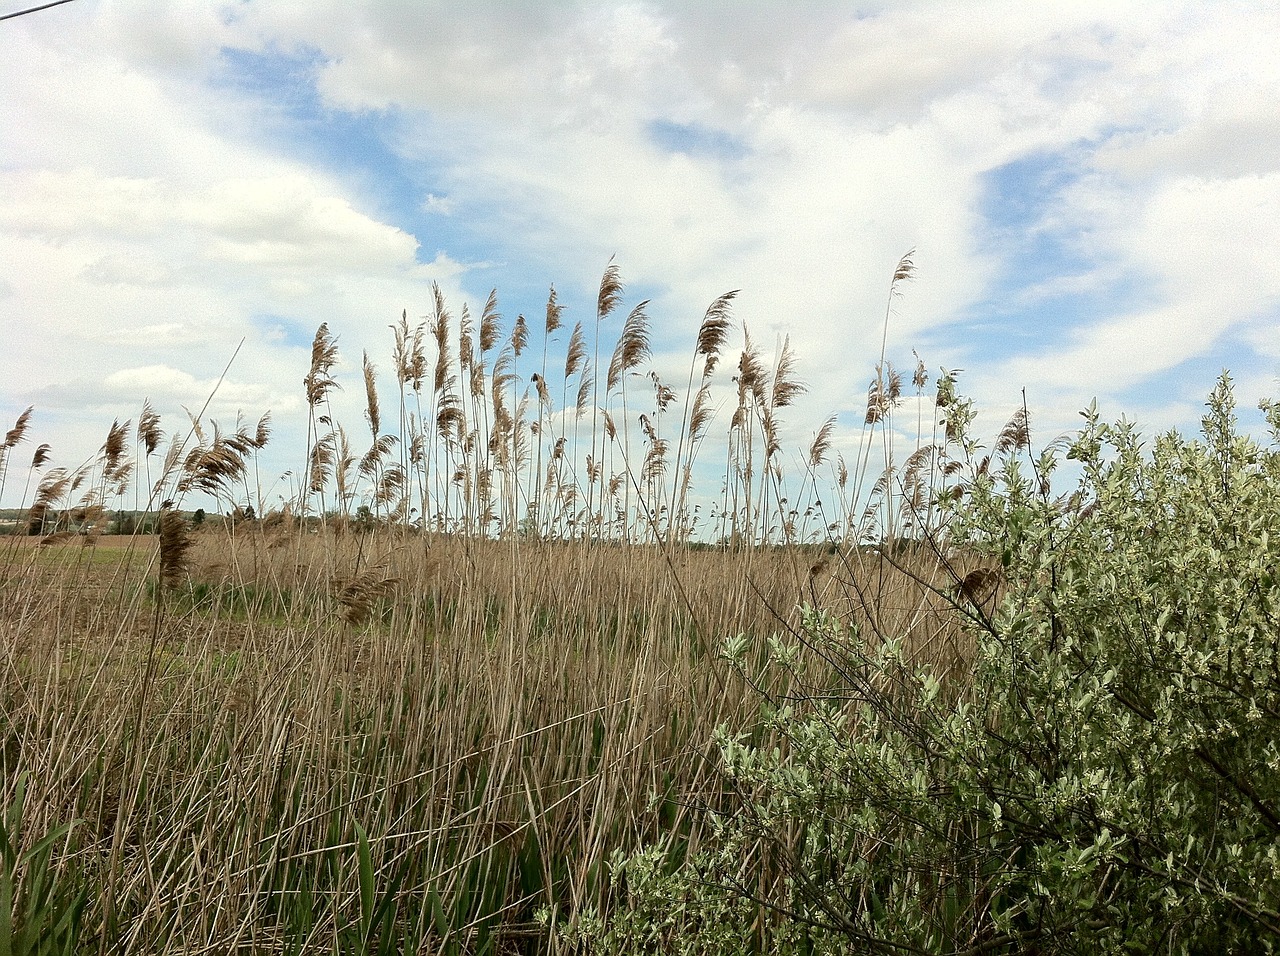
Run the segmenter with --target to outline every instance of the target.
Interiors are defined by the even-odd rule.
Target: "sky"
[[[368,351],[391,401],[391,323],[430,314],[434,282],[456,318],[465,302],[475,317],[495,287],[506,330],[524,313],[538,348],[548,290],[555,285],[566,323],[549,348],[560,356],[574,321],[593,322],[599,278],[612,259],[626,284],[625,310],[648,298],[655,371],[682,384],[702,313],[718,294],[738,289],[733,314],[769,360],[787,339],[808,392],[786,413],[784,444],[796,456],[830,414],[838,415],[840,444],[856,442],[880,351],[899,368],[962,369],[960,389],[977,401],[982,426],[995,431],[1025,397],[1040,446],[1077,426],[1087,403],[1156,431],[1195,431],[1217,372],[1230,368],[1248,427],[1258,398],[1280,394],[1280,6],[1258,2],[636,2],[470,3],[328,0],[77,0],[0,24],[0,427],[34,404],[29,442],[51,444],[54,464],[75,465],[95,453],[113,420],[135,419],[148,398],[171,434],[187,427],[187,410],[227,424],[271,411],[275,429],[267,467],[283,473],[305,457],[306,404],[302,387],[315,329],[324,322],[338,338],[342,412],[352,431],[361,423],[361,352]],[[25,451],[16,454],[2,504],[13,505],[23,492]],[[915,274],[888,300],[895,266],[912,249]],[[729,402],[736,331],[718,376]],[[0,0],[0,15],[35,4]]]

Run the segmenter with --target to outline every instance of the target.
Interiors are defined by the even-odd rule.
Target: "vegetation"
[[[1015,458],[975,482],[949,527],[951,543],[999,562],[1005,596],[993,614],[971,599],[964,610],[976,642],[972,663],[960,681],[914,659],[900,632],[873,630],[812,608],[788,640],[773,642],[764,674],[786,675],[797,689],[771,698],[763,742],[724,727],[717,732],[720,770],[741,801],[712,817],[714,836],[690,857],[671,839],[612,864],[613,899],[606,919],[586,918],[572,932],[595,952],[784,953],[907,952],[1272,952],[1280,941],[1280,646],[1277,642],[1280,449],[1265,450],[1237,434],[1228,379],[1224,375],[1210,400],[1201,442],[1164,435],[1147,458],[1131,425],[1103,425],[1093,413],[1065,451],[1084,471],[1070,498],[1051,499],[1047,485],[1059,456],[1047,451],[1027,468]],[[734,638],[724,652],[761,687],[774,685],[753,666],[750,642]],[[798,662],[815,655],[829,665],[819,681],[797,681]],[[1280,441],[1280,409],[1270,406],[1272,441]]]
[[[727,294],[704,313],[683,397],[648,373],[642,399],[631,389],[649,351],[646,305],[633,306],[602,374],[599,331],[621,308],[622,283],[611,265],[601,285],[591,346],[580,322],[569,336],[557,389],[549,383],[550,344],[537,356],[521,316],[503,342],[493,296],[474,328],[465,307],[456,327],[439,294],[426,326],[395,325],[396,426],[384,430],[375,368],[362,361],[369,449],[358,455],[331,410],[337,345],[322,326],[305,382],[310,412],[302,480],[280,509],[268,508],[257,473],[270,419],[223,429],[197,415],[149,473],[165,438],[148,404],[134,434],[118,422],[89,466],[44,472],[24,521],[38,532],[0,542],[0,952],[577,953],[1267,951],[1280,939],[1280,680],[1276,628],[1280,411],[1268,407],[1274,444],[1264,449],[1237,434],[1226,377],[1211,397],[1202,441],[1163,436],[1148,454],[1131,426],[1106,426],[1091,413],[1073,440],[1034,455],[1025,411],[1017,412],[988,454],[969,434],[973,411],[945,372],[928,398],[923,367],[913,376],[917,413],[905,414],[901,376],[881,358],[856,452],[834,457],[832,418],[788,475],[780,415],[802,391],[785,343],[769,368],[746,339],[721,456],[707,450],[716,367],[731,327]],[[1050,489],[1061,457],[1078,463],[1078,487],[1059,498]],[[31,419],[28,411],[4,439],[0,487]],[[197,529],[182,507],[198,493],[219,503]],[[118,505],[135,485],[151,500],[136,516]],[[563,319],[553,290],[544,328],[549,344]],[[102,536],[124,517],[155,535]],[[908,256],[896,271],[890,297],[912,273]]]

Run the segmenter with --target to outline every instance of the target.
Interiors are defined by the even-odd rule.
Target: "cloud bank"
[[[507,315],[536,315],[554,282],[572,321],[591,318],[595,282],[615,254],[634,298],[651,298],[658,369],[684,369],[701,312],[717,294],[740,288],[735,311],[768,354],[788,335],[811,391],[791,419],[788,441],[799,446],[833,410],[857,423],[883,337],[889,278],[900,256],[914,247],[918,273],[889,315],[887,355],[904,368],[916,348],[931,367],[954,367],[995,421],[1026,396],[1047,442],[1091,399],[1157,427],[1193,428],[1214,373],[1225,364],[1240,377],[1242,403],[1273,390],[1280,322],[1280,158],[1272,114],[1280,92],[1275,5],[1079,3],[1074,5],[879,3],[853,14],[847,4],[626,3],[502,4],[279,2],[152,4],[82,0],[0,26],[0,336],[7,358],[0,408],[10,418],[34,401],[43,438],[73,454],[98,442],[106,406],[125,417],[148,396],[174,414],[213,381],[243,341],[218,405],[221,414],[276,412],[281,444],[297,439],[309,333],[324,321],[341,337],[350,392],[357,392],[359,351],[390,357],[389,323],[429,312],[432,281],[456,310],[467,301],[475,313],[495,285]]]

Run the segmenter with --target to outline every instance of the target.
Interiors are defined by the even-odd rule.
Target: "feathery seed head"
[[[820,428],[810,448],[808,457],[810,466],[815,468],[822,463],[830,447],[831,438],[837,419],[836,415],[832,413]]]
[[[380,429],[380,411],[376,385],[376,370],[369,358],[367,351],[364,351],[362,364],[366,394],[366,407],[365,416],[374,438],[376,438]]]
[[[527,345],[528,339],[528,331],[526,319],[523,314],[519,314],[512,330],[510,342],[514,355],[518,358],[521,354]]]
[[[597,322],[606,318],[614,311],[621,300],[623,289],[619,268],[611,259],[602,277],[598,297]]]
[[[572,331],[566,355],[565,372],[565,379],[569,378],[582,367],[587,355],[582,323],[578,321]]]
[[[561,327],[561,318],[564,307],[558,303],[555,287],[553,284],[550,288],[546,309],[545,335],[549,335]]]
[[[731,303],[737,294],[738,289],[719,296],[707,309],[699,329],[697,340],[696,353],[704,358],[703,375],[708,376],[713,372],[731,326]]]
[[[34,406],[28,406],[19,416],[13,428],[7,432],[3,445],[3,449],[11,449],[24,440]]]
[[[615,348],[607,374],[606,387],[610,391],[617,387],[626,373],[640,364],[649,354],[649,335],[647,309],[648,299],[636,306],[625,321],[623,331]]]
[[[491,290],[482,313],[480,324],[479,345],[481,353],[486,353],[494,347],[498,339],[499,333],[499,324],[501,317],[498,311],[496,288]]]

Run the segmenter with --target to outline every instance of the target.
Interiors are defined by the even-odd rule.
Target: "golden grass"
[[[536,375],[518,363],[529,342],[523,317],[503,342],[494,294],[475,325],[464,306],[456,328],[437,288],[431,324],[394,326],[395,426],[387,431],[369,356],[361,363],[370,446],[362,456],[329,411],[337,340],[321,325],[306,376],[307,436],[297,499],[264,521],[245,520],[270,417],[224,430],[193,415],[190,435],[175,434],[154,484],[149,465],[162,440],[157,415],[144,403],[135,462],[125,459],[127,424],[114,423],[99,455],[79,470],[49,469],[34,490],[27,526],[53,535],[0,540],[0,798],[9,803],[25,778],[24,841],[72,818],[81,822],[54,855],[57,874],[90,890],[84,932],[104,953],[381,952],[554,952],[559,944],[533,919],[540,908],[563,920],[587,902],[607,905],[606,865],[613,855],[666,836],[676,856],[697,847],[710,824],[704,809],[736,806],[709,750],[717,727],[759,736],[763,702],[834,683],[831,662],[802,653],[798,669],[751,686],[718,655],[725,638],[747,637],[747,680],[759,679],[771,635],[799,632],[803,604],[827,609],[869,643],[901,636],[914,659],[946,675],[963,675],[971,648],[956,602],[981,615],[998,585],[922,546],[870,550],[856,543],[944,535],[940,500],[957,491],[972,448],[953,445],[968,412],[945,374],[930,422],[918,415],[916,450],[896,469],[891,423],[902,381],[881,356],[860,448],[824,491],[817,472],[832,451],[834,416],[814,438],[799,478],[784,482],[781,412],[805,391],[786,342],[770,368],[744,331],[715,512],[699,519],[691,487],[712,419],[712,377],[726,343],[733,292],[715,299],[701,322],[683,401],[651,372],[645,400],[627,391],[649,348],[646,303],[632,308],[608,367],[601,368],[601,326],[621,304],[622,280],[611,263],[600,285],[593,344],[575,322],[558,385],[548,381],[547,339]],[[119,540],[101,534],[132,479],[145,470],[160,535]],[[212,496],[235,519],[192,530],[177,508],[191,493]],[[0,489],[30,413],[24,413],[0,455]],[[547,303],[546,336],[563,326],[554,288]],[[887,466],[868,490],[874,443]],[[895,274],[890,297],[912,272],[907,256]],[[734,547],[696,546],[700,534]]]
[[[914,634],[920,652],[941,664],[964,656],[946,600],[869,553],[833,554],[814,549],[713,550],[441,537],[275,532],[243,527],[194,533],[186,576],[171,590],[142,585],[159,574],[154,539],[92,549],[117,564],[49,563],[47,554],[85,549],[18,546],[7,551],[7,594],[2,610],[4,795],[19,773],[29,774],[27,833],[80,818],[60,866],[94,886],[85,929],[123,952],[277,950],[327,951],[359,922],[358,825],[368,834],[376,885],[390,895],[401,932],[419,934],[424,951],[512,951],[518,943],[555,948],[532,919],[540,906],[564,916],[602,895],[609,854],[674,834],[685,847],[696,845],[708,820],[694,809],[728,800],[706,750],[716,726],[752,730],[761,699],[716,657],[721,638],[741,632],[759,639],[798,624],[797,604],[815,601],[893,633]],[[360,615],[344,614],[343,589],[360,580],[377,581]],[[939,592],[953,578],[934,566]]]

